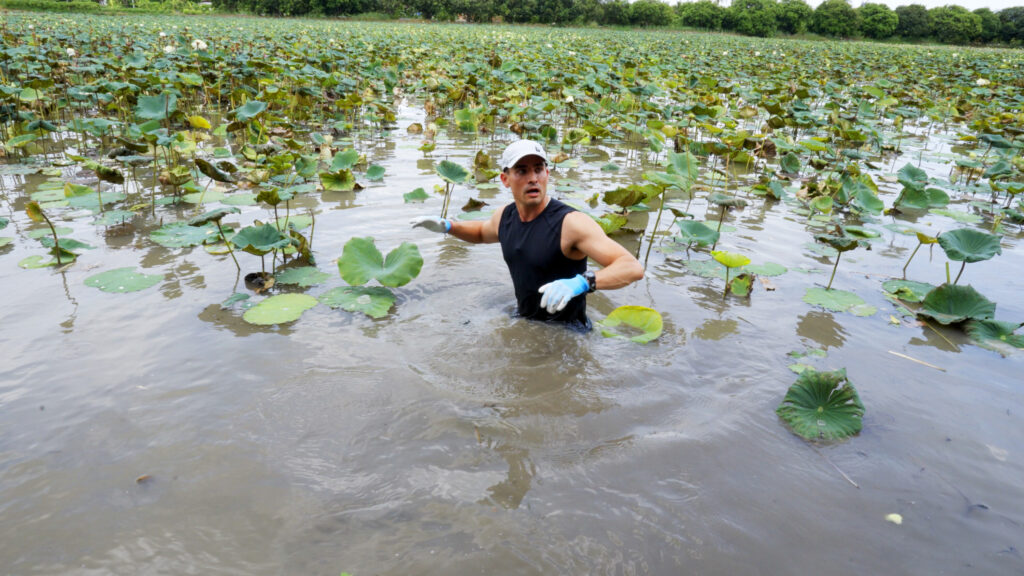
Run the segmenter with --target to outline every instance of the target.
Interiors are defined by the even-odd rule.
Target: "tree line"
[[[826,0],[813,9],[805,0],[734,0],[728,8],[710,0],[700,0],[670,5],[660,0],[514,0],[213,0],[214,6],[221,10],[267,15],[314,16],[372,16],[392,18],[417,18],[442,21],[496,22],[535,24],[653,27],[685,27],[713,31],[726,31],[752,36],[800,35],[808,33],[834,38],[896,39],[906,41],[934,41],[953,44],[981,44],[998,43],[1019,46],[1024,44],[1024,7],[1013,7],[994,12],[986,7],[971,11],[955,4],[929,9],[919,4],[900,6],[894,10],[881,3],[866,3],[855,9],[847,0]]]

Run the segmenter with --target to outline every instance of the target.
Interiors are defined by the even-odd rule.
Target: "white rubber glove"
[[[578,274],[571,278],[557,280],[542,286],[537,290],[543,294],[540,304],[541,307],[546,309],[549,314],[553,314],[564,309],[570,300],[578,295],[586,293],[589,289],[589,284],[582,274]]]
[[[446,233],[450,232],[452,225],[451,221],[443,218],[431,216],[424,216],[411,219],[410,223],[413,228],[417,227],[421,227],[434,232],[441,233]]]

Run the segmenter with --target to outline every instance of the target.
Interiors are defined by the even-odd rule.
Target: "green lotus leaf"
[[[839,440],[859,433],[862,428],[862,419],[865,409],[853,385],[849,381],[844,369],[830,372],[820,372],[812,368],[806,368],[799,373],[795,383],[790,387],[776,412],[781,419],[788,424],[794,433],[808,440]]]
[[[801,164],[798,156],[791,151],[784,155],[780,162],[780,167],[783,172],[791,174],[799,174],[801,168]]]
[[[928,177],[926,172],[907,162],[899,171],[897,175],[898,181],[907,188],[924,189],[928,182]]]
[[[747,256],[737,253],[716,250],[711,252],[711,254],[714,259],[728,268],[735,268],[745,266],[752,261]]]
[[[955,324],[969,319],[982,320],[994,319],[996,305],[979,293],[970,285],[943,284],[927,294],[921,302],[923,307],[919,310],[916,315],[933,319],[943,325]]]
[[[748,204],[746,200],[732,196],[726,195],[721,193],[715,192],[708,197],[708,202],[719,206],[730,207],[742,207]]]
[[[1005,138],[1004,136],[997,134],[981,134],[978,139],[981,141],[986,143],[995,148],[1007,149],[1013,147],[1013,143]]]
[[[324,190],[331,191],[351,191],[355,189],[356,185],[356,180],[350,169],[343,169],[335,172],[323,172],[319,173],[321,184]]]
[[[827,244],[840,253],[855,249],[861,245],[863,241],[846,236],[826,235],[814,235],[815,239],[820,242]]]
[[[600,168],[601,171],[606,172],[617,172],[621,169],[619,166],[613,163],[607,163]]]
[[[914,281],[893,279],[887,281],[882,284],[883,290],[901,300],[914,303],[921,302],[928,293],[937,287],[930,284]]]
[[[384,167],[377,165],[371,165],[366,172],[366,176],[368,180],[373,181],[378,181],[382,180],[386,171]]]
[[[835,289],[828,290],[818,287],[812,287],[807,289],[803,298],[805,302],[812,305],[819,306],[832,311],[841,312],[849,311],[855,307],[865,305],[864,300],[854,293]]]
[[[624,215],[616,213],[607,213],[597,217],[593,217],[606,235],[617,231],[623,227],[628,222],[628,218]]]
[[[746,266],[745,270],[751,273],[762,276],[772,277],[779,276],[787,272],[787,268],[776,263],[767,262],[763,264],[754,264]]]
[[[390,252],[385,260],[370,237],[361,238],[357,237],[350,240],[345,244],[342,257],[338,260],[338,266],[341,277],[351,285],[362,285],[375,278],[385,286],[396,287],[405,285],[418,275],[422,267],[423,261],[415,244],[406,242]]]
[[[267,103],[255,100],[250,100],[249,102],[231,111],[231,113],[239,122],[246,122],[256,117],[267,109]]]
[[[19,148],[23,147],[39,138],[38,134],[23,134],[10,138],[6,143],[6,145],[12,148]]]
[[[235,193],[228,196],[221,200],[222,203],[234,206],[249,206],[257,204],[256,199],[256,195],[252,193]]]
[[[61,238],[59,243],[62,255],[66,253],[76,254],[76,251],[94,249],[95,247],[86,243],[70,238]],[[55,248],[57,244],[55,242],[53,236],[44,236],[39,239],[40,243],[47,248]]]
[[[1004,159],[1000,159],[988,168],[987,168],[982,176],[995,180],[1010,176],[1014,174],[1014,167],[1010,162]]]
[[[139,291],[153,286],[163,281],[165,277],[161,274],[149,275],[137,272],[133,267],[125,267],[111,270],[90,276],[84,280],[85,285],[97,288],[105,292],[114,293],[123,293]]]
[[[0,217],[0,229],[4,229],[9,223],[9,219],[7,218]]]
[[[53,231],[48,227],[44,227],[28,231],[26,234],[29,238],[38,239],[47,236],[52,235]],[[68,227],[58,226],[54,228],[58,237],[62,237],[72,233],[74,231]]]
[[[451,161],[445,160],[438,164],[436,171],[441,178],[447,182],[455,184],[461,184],[466,181],[470,174],[467,170],[460,165]]]
[[[135,111],[137,117],[146,120],[164,120],[177,109],[176,106],[177,96],[172,93],[166,92],[157,96],[139,96],[137,100],[137,105]]]
[[[983,347],[1007,355],[1015,349],[1024,349],[1024,335],[1014,334],[1022,325],[994,320],[972,320],[965,324],[965,330],[970,338]]]
[[[667,188],[672,187],[685,191],[689,189],[693,182],[680,175],[660,172],[647,172],[644,176],[647,180],[651,182]]]
[[[687,220],[675,222],[680,231],[680,241],[689,245],[695,243],[702,246],[714,245],[720,239],[720,233],[716,230],[709,227],[702,222]]]
[[[10,244],[13,243],[14,239],[13,237],[0,237],[0,248],[1,248]]]
[[[728,288],[735,296],[745,297],[750,294],[753,278],[752,274],[744,273],[729,280]]]
[[[345,150],[337,152],[333,157],[330,169],[333,172],[337,172],[345,170],[349,170],[359,161],[359,153],[354,149],[349,148]]]
[[[222,218],[229,214],[235,214],[241,211],[235,207],[229,207],[227,208],[220,208],[212,210],[188,220],[188,224],[191,226],[200,226],[212,222],[219,223]]]
[[[424,201],[430,197],[423,188],[418,188],[410,192],[403,194],[404,202],[408,203],[413,202],[420,202]]]
[[[315,306],[318,302],[316,298],[303,294],[278,294],[265,299],[246,311],[243,315],[243,319],[250,324],[261,325],[270,325],[281,324],[297,320],[307,310]]]
[[[313,155],[309,156],[305,155],[301,155],[295,161],[294,166],[295,172],[300,178],[307,179],[316,176],[319,166],[319,161],[317,156]]]
[[[274,250],[282,249],[291,243],[288,237],[284,235],[272,224],[263,224],[258,226],[254,225],[244,227],[228,240],[237,248],[254,255],[261,256]]]
[[[313,216],[299,214],[301,215],[282,216],[275,222],[276,226],[283,230],[286,228],[292,228],[296,230],[302,230],[312,225],[313,223]]]
[[[973,229],[967,228],[962,228],[940,234],[938,238],[938,242],[945,252],[948,258],[952,260],[970,263],[987,260],[1001,253],[1000,237]]]
[[[207,161],[197,157],[194,162],[201,172],[208,177],[216,181],[228,183],[235,182],[235,178],[229,173],[221,169]]]
[[[663,329],[663,318],[656,310],[641,306],[630,305],[617,307],[604,319],[596,323],[601,327],[601,334],[606,337],[623,338],[639,343],[647,343],[659,337]]]
[[[36,269],[67,264],[75,260],[74,255],[67,257],[62,256],[59,263],[56,258],[52,257],[37,255],[33,255],[28,257],[27,257],[18,262],[18,266],[25,269]]]
[[[930,213],[948,217],[958,222],[969,224],[975,224],[980,223],[984,220],[980,215],[966,212],[943,209],[930,209]]]
[[[286,284],[297,285],[301,287],[307,287],[322,283],[330,278],[329,275],[312,266],[305,266],[301,267],[289,268],[274,275],[277,284]]]
[[[340,308],[352,312],[361,312],[373,318],[381,318],[386,316],[397,299],[389,288],[382,287],[348,286],[333,289],[320,296],[320,302],[332,308]]]
[[[220,238],[215,224],[209,224],[198,226],[190,226],[185,222],[174,222],[163,226],[150,233],[150,240],[164,247],[173,248],[196,246],[210,240]]]
[[[824,214],[830,214],[833,209],[834,202],[832,198],[828,196],[820,196],[811,200],[810,205],[813,209]]]
[[[689,260],[682,263],[686,268],[692,272],[704,278],[716,278],[725,279],[725,273],[727,269],[722,267],[718,262],[711,260]]]

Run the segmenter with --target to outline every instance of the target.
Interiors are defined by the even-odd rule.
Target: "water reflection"
[[[825,349],[841,347],[845,342],[847,333],[830,312],[816,310],[799,317],[796,330],[798,335],[815,342]]]
[[[704,322],[694,330],[694,336],[700,339],[705,340],[718,341],[732,334],[738,333],[739,324],[737,320],[731,319],[709,319]]]
[[[216,328],[229,331],[240,337],[245,337],[255,334],[279,334],[283,336],[290,336],[295,331],[292,327],[294,323],[271,326],[261,326],[250,324],[244,321],[242,317],[244,311],[234,307],[225,308],[219,303],[207,305],[197,316],[199,320],[211,324]]]

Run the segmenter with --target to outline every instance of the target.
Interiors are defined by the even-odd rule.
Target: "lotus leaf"
[[[292,216],[284,217],[279,218],[276,222],[277,227],[283,229],[286,227],[292,228],[296,230],[302,230],[312,225],[313,223],[313,217],[306,215],[296,215]]]
[[[989,320],[994,318],[996,305],[979,293],[970,285],[965,286],[949,284],[944,284],[926,294],[921,302],[923,307],[917,312],[918,316],[933,319],[943,325],[955,324],[969,319],[982,320]]]
[[[10,244],[14,241],[14,238],[10,237],[0,237],[0,248],[1,248]]]
[[[450,161],[446,160],[438,164],[436,170],[438,175],[447,182],[454,184],[461,184],[465,182],[469,175],[468,171],[460,165]]]
[[[983,218],[976,214],[958,211],[943,209],[931,209],[930,213],[948,217],[958,222],[969,224],[976,224],[982,222]]]
[[[965,326],[965,330],[969,337],[981,346],[998,352],[1006,356],[1015,349],[1024,349],[1024,335],[1014,334],[1022,325],[994,320],[970,320]]]
[[[718,250],[710,252],[714,259],[728,268],[735,268],[745,266],[751,262],[747,256],[741,254],[725,251],[716,251]]]
[[[320,296],[320,302],[333,308],[340,308],[352,312],[361,312],[373,318],[381,318],[387,315],[396,300],[395,296],[390,289],[384,287],[348,286],[333,289]]]
[[[405,285],[418,275],[423,265],[423,261],[416,245],[406,242],[390,252],[385,260],[370,237],[361,238],[357,237],[350,240],[345,244],[342,257],[338,260],[338,267],[342,278],[351,285],[362,285],[375,278],[384,286],[397,287]]]
[[[684,266],[692,272],[704,278],[718,278],[725,279],[725,269],[718,263],[712,260],[689,260],[682,263]]]
[[[897,175],[898,181],[906,187],[923,190],[926,186],[928,182],[928,177],[926,172],[908,163],[901,168]]]
[[[762,264],[755,264],[746,266],[745,270],[756,275],[772,277],[779,276],[787,272],[787,268],[776,263],[768,262]]]
[[[1000,237],[973,229],[967,228],[963,228],[943,233],[938,236],[938,242],[945,252],[948,258],[952,260],[970,263],[987,260],[1001,253]]]
[[[606,213],[599,217],[594,218],[605,234],[611,234],[620,229],[628,222],[628,218],[624,215],[616,213]]]
[[[791,151],[781,158],[780,167],[783,172],[791,174],[799,174],[801,168],[801,164],[798,156]]]
[[[330,170],[334,172],[345,170],[350,170],[359,161],[359,154],[355,149],[350,148],[337,152],[332,158]]]
[[[84,280],[85,285],[97,288],[105,292],[114,293],[125,293],[143,290],[159,283],[166,278],[161,274],[149,275],[136,272],[133,267],[126,267],[111,270],[90,276]]]
[[[329,275],[311,266],[290,268],[279,272],[274,276],[277,284],[293,284],[302,287],[309,287],[323,282],[329,279]]]
[[[234,206],[249,206],[257,204],[255,194],[249,193],[237,193],[226,197],[221,200],[222,203]]]
[[[384,167],[377,165],[371,165],[366,172],[366,176],[368,180],[373,181],[378,181],[382,180],[386,171]]]
[[[195,246],[210,240],[220,238],[215,224],[208,224],[200,226],[190,226],[185,222],[174,222],[163,226],[150,233],[150,239],[161,246],[172,248]]]
[[[780,418],[790,426],[794,433],[808,440],[839,440],[859,433],[862,427],[862,419],[865,409],[853,385],[849,381],[844,369],[830,372],[820,372],[812,368],[805,368],[800,373],[795,383],[790,387],[776,412]]]
[[[809,304],[822,307],[829,310],[839,312],[852,312],[859,316],[870,316],[876,311],[873,307],[866,305],[862,298],[851,292],[835,289],[825,289],[817,287],[812,287],[807,289],[802,300]]]
[[[318,302],[316,298],[303,294],[278,294],[265,299],[246,311],[243,315],[243,319],[250,324],[261,325],[270,325],[281,324],[297,320],[307,310],[315,306]]]
[[[255,100],[251,100],[245,104],[231,111],[231,113],[238,121],[245,122],[255,118],[267,109],[267,103]]]
[[[321,184],[324,190],[331,191],[351,191],[355,189],[356,185],[356,181],[352,172],[348,169],[343,169],[336,172],[320,172],[320,178]]]
[[[920,282],[905,280],[893,280],[887,281],[882,284],[883,290],[901,300],[914,303],[921,302],[928,293],[937,287],[930,284]]]
[[[603,320],[596,323],[601,327],[601,334],[606,337],[623,338],[639,343],[647,343],[659,337],[663,329],[663,321],[661,315],[656,310],[641,306],[630,305],[617,307]],[[623,333],[623,328],[628,329]]]
[[[254,225],[244,227],[229,239],[234,246],[248,253],[260,256],[272,251],[281,249],[291,244],[288,237],[282,234],[274,225],[268,224]]]
[[[708,201],[713,204],[726,207],[745,207],[748,203],[746,200],[732,196],[726,195],[721,193],[715,192],[708,197]]]
[[[221,169],[207,161],[197,157],[195,160],[196,165],[203,174],[215,181],[228,183],[235,182],[235,178],[229,173]]]
[[[410,192],[403,194],[404,201],[407,203],[414,202],[420,202],[424,201],[430,197],[423,188],[418,188]]]
[[[720,236],[719,232],[707,226],[703,222],[695,221],[686,220],[677,222],[676,224],[680,231],[680,241],[689,245],[695,243],[702,246],[713,245],[719,240]]]
[[[188,220],[188,224],[191,226],[200,226],[212,222],[219,223],[223,217],[229,214],[235,214],[240,212],[238,208],[234,207],[230,207],[228,208],[220,208],[212,210]]]
[[[815,239],[820,242],[827,244],[840,253],[852,250],[862,245],[863,241],[846,236],[826,235],[815,235]]]
[[[177,96],[172,93],[166,92],[157,96],[138,96],[138,104],[135,111],[138,117],[145,120],[163,120],[169,117],[172,112],[176,111]]]
[[[39,255],[34,255],[25,258],[18,262],[18,266],[25,269],[37,269],[47,267],[56,266],[60,264],[66,264],[75,260],[74,255],[68,258],[62,256],[60,262],[55,258],[51,257],[46,257]]]
[[[7,218],[0,217],[0,229],[4,229],[9,223],[9,219]]]

